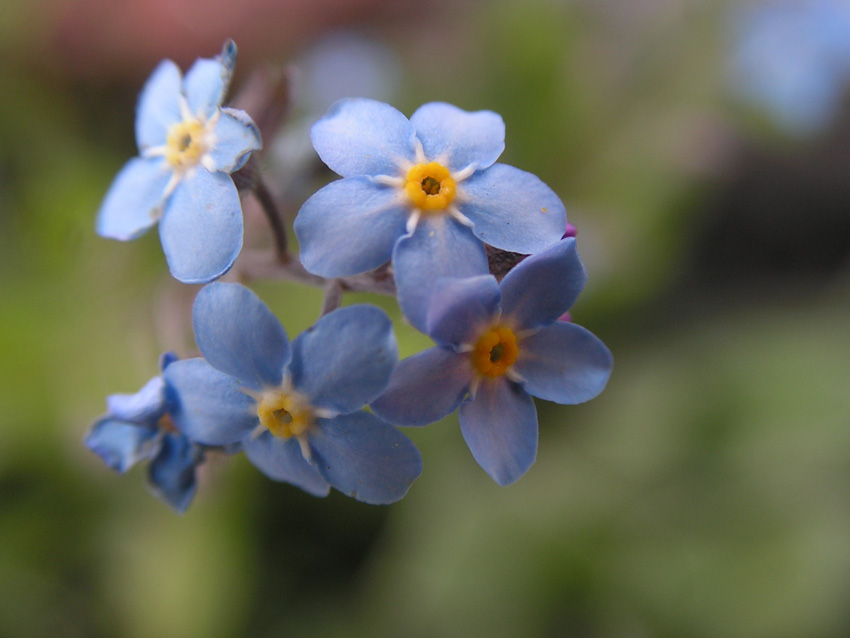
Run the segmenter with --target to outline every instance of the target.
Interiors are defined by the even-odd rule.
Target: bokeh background
[[[669,0],[382,1],[5,0],[0,8],[0,620],[0,637],[364,636],[844,638],[850,634],[850,97],[850,5],[842,0],[737,2]],[[591,278],[572,315],[604,340],[616,357],[607,391],[587,405],[539,405],[541,435],[537,462],[517,484],[501,489],[472,461],[454,418],[408,433],[422,450],[426,470],[403,501],[390,507],[369,507],[335,493],[321,500],[266,479],[242,457],[218,459],[205,468],[196,501],[181,517],[146,492],[143,468],[116,476],[80,442],[110,393],[135,391],[156,372],[157,355],[168,348],[192,356],[189,310],[194,290],[169,279],[156,232],[128,245],[99,238],[93,232],[94,214],[116,171],[134,153],[134,101],[146,77],[163,56],[186,68],[197,56],[212,57],[229,36],[240,46],[236,95],[257,71],[288,66],[293,78],[290,115],[261,158],[270,184],[292,209],[330,177],[308,146],[307,128],[337,96],[364,95],[388,100],[407,114],[428,100],[502,113],[508,127],[504,161],[537,174],[563,197]],[[294,336],[318,316],[320,292],[275,280],[252,283]],[[398,320],[397,333],[405,356],[431,343]],[[246,201],[250,242],[265,242],[263,220]],[[345,303],[367,300],[393,309],[389,299],[351,296]]]

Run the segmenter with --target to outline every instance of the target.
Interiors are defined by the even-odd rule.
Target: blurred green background
[[[479,2],[354,0],[221,3],[185,1],[6,0],[0,12],[0,354],[0,636],[224,636],[761,637],[842,638],[850,634],[850,268],[850,103],[846,98],[850,11],[843,1],[749,4],[676,0]],[[327,178],[309,148],[306,127],[334,97],[353,91],[387,99],[407,114],[428,100],[502,113],[508,129],[504,161],[537,174],[564,198],[591,279],[571,314],[603,339],[615,355],[615,370],[604,394],[580,407],[539,404],[541,435],[537,462],[517,484],[501,489],[473,462],[454,418],[408,433],[421,448],[426,470],[403,501],[387,508],[364,505],[337,494],[318,500],[265,478],[240,455],[206,465],[196,501],[181,518],[145,491],[143,468],[118,477],[81,444],[87,427],[105,408],[106,394],[135,391],[154,374],[161,350],[193,355],[189,308],[195,290],[169,279],[156,232],[127,245],[102,239],[93,233],[95,212],[116,171],[132,155],[135,96],[160,58],[170,57],[186,68],[196,56],[212,57],[229,36],[241,47],[235,90],[266,64],[295,64],[294,107],[278,141],[267,139],[263,160],[271,186],[293,209]],[[294,336],[318,316],[320,293],[294,284],[258,280],[252,284]],[[399,320],[396,329],[405,356],[431,344]],[[248,202],[249,241],[262,243],[266,227]],[[391,300],[359,296],[345,301],[376,301],[392,311]]]

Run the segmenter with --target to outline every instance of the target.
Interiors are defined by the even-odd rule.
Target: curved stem
[[[273,235],[275,248],[275,252],[277,259],[280,263],[286,263],[290,261],[287,244],[287,235],[285,225],[272,195],[258,171],[256,177],[253,191],[264,212],[269,222]]]

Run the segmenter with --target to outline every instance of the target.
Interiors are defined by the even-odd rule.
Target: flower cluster
[[[163,356],[160,373],[137,394],[110,396],[107,414],[92,426],[85,444],[121,473],[140,459],[149,459],[149,481],[156,494],[182,512],[195,493],[196,471],[210,451],[242,453],[265,475],[323,497],[333,488],[365,503],[384,504],[401,500],[422,470],[421,453],[396,426],[424,426],[458,411],[461,430],[475,460],[500,486],[512,483],[529,469],[537,455],[538,429],[534,397],[563,404],[585,402],[603,391],[612,369],[612,354],[592,333],[570,322],[568,311],[585,285],[586,273],[576,250],[575,231],[558,196],[535,176],[497,161],[504,148],[505,127],[501,117],[490,111],[467,112],[446,103],[425,103],[409,119],[389,105],[368,99],[342,99],[312,126],[311,139],[320,159],[341,177],[309,196],[293,220],[281,218],[252,161],[250,186],[268,215],[277,250],[261,272],[324,286],[325,296],[317,323],[290,342],[284,327],[254,292],[240,283],[214,282],[234,266],[243,282],[253,277],[250,265],[240,271],[243,226],[239,193],[232,178],[261,147],[259,128],[246,113],[222,106],[235,60],[235,45],[227,43],[218,58],[198,60],[184,78],[170,60],[159,65],[140,95],[135,133],[141,154],[121,170],[98,213],[97,232],[112,239],[133,239],[159,220],[161,241],[172,275],[181,282],[208,283],[195,297],[192,318],[199,357],[178,360],[172,355]],[[384,311],[371,305],[338,306],[346,289],[393,293],[407,322],[433,339],[436,346],[399,362],[392,321]],[[301,249],[297,261],[287,250],[285,222],[292,221]]]

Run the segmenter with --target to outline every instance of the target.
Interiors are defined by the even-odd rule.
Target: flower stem
[[[287,246],[287,235],[285,226],[281,215],[271,193],[265,184],[261,176],[257,174],[254,186],[254,193],[257,199],[264,211],[271,228],[274,240],[276,259],[281,263],[287,263],[290,259]]]
[[[320,313],[320,317],[325,315],[339,307],[342,297],[342,287],[338,279],[329,279],[325,285],[323,293],[323,298]]]
[[[269,251],[259,250],[243,250],[239,259],[239,275],[242,281],[249,281],[258,279],[291,281],[314,287],[326,288],[328,280],[305,270],[297,258],[291,258],[285,263],[272,259]],[[387,268],[383,267],[371,272],[340,278],[333,280],[342,292],[366,292],[394,296],[396,292],[394,280]]]

